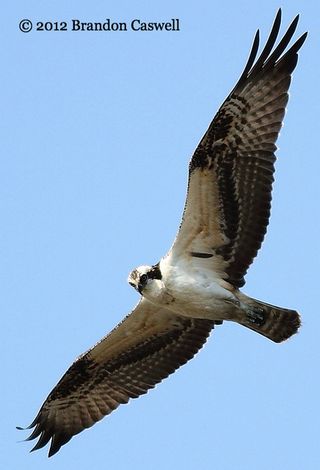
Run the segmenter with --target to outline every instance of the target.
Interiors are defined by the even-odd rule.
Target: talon
[[[264,311],[263,309],[258,307],[254,307],[247,311],[247,318],[249,322],[256,324],[259,326],[262,326],[265,320],[264,315]]]

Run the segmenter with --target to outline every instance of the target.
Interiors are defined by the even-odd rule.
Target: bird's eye
[[[144,284],[145,283],[147,282],[148,278],[147,274],[142,274],[140,277],[140,283]]]

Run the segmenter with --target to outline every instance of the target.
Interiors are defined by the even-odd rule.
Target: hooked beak
[[[140,293],[141,296],[142,294],[142,290],[143,286],[139,283],[138,285],[134,282],[129,281],[129,283],[134,289]]]

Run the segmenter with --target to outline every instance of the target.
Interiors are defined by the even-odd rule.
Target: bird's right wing
[[[145,393],[193,357],[204,344],[214,325],[214,321],[181,317],[142,298],[134,310],[108,335],[90,350],[75,361],[48,396],[35,419],[29,427],[34,429],[28,440],[40,438],[32,451],[43,447],[51,440],[49,456],[54,454],[76,434],[91,426],[122,404]]]

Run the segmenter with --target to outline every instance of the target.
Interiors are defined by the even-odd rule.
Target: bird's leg
[[[247,307],[246,310],[247,320],[251,323],[261,326],[264,324],[265,320],[264,312],[263,308],[259,307],[254,307],[250,306],[252,307]]]
[[[246,303],[242,301],[237,299],[238,300],[231,302],[237,307],[246,314],[246,319],[249,323],[254,324],[258,326],[262,326],[266,320],[265,315],[264,309],[262,307],[255,305],[249,305]]]

